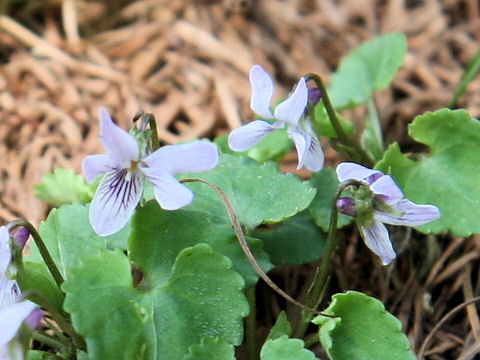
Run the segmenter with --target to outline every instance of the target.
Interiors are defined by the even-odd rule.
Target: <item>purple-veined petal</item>
[[[103,154],[98,155],[92,155],[88,156],[83,160],[82,165],[83,172],[88,183],[93,182],[97,177],[102,175],[113,170],[117,170],[121,169],[120,164],[113,158],[109,155]]]
[[[380,177],[370,185],[370,189],[376,194],[381,196],[384,201],[389,205],[393,205],[397,203],[405,197],[401,190],[394,181],[392,177],[388,175],[384,175]]]
[[[274,88],[272,79],[269,74],[265,71],[263,67],[259,65],[255,65],[251,68],[249,77],[252,91],[251,101],[250,106],[254,113],[265,119],[273,119],[273,115],[270,109],[270,105],[273,95]]]
[[[5,277],[8,268],[11,262],[12,256],[10,245],[10,235],[8,230],[6,226],[1,226],[0,229],[0,277]]]
[[[217,165],[219,157],[217,146],[212,143],[204,141],[193,141],[188,143],[176,145],[169,145],[162,147],[146,157],[142,161],[153,171],[158,171],[161,173],[167,173],[173,175],[180,173],[193,172],[199,172],[211,170]],[[144,167],[140,165],[142,172]]]
[[[25,301],[16,303],[6,307],[0,308],[0,349],[7,345],[7,343],[11,341],[17,333],[22,323],[27,316],[36,308],[35,304],[29,301]]]
[[[139,161],[139,147],[136,139],[127,132],[116,125],[112,120],[105,108],[100,108],[99,112],[100,120],[100,138],[102,143],[105,148],[107,154],[111,156],[117,163],[116,168],[128,168],[131,161]]]
[[[299,161],[298,163],[297,170],[304,166],[308,169],[312,171],[318,171],[322,169],[324,162],[324,155],[318,138],[307,133],[302,131],[297,127],[290,126],[288,132],[289,135],[293,140],[296,147]]]
[[[191,190],[182,184],[172,176],[166,173],[160,173],[151,168],[143,169],[146,177],[151,181],[156,199],[162,209],[169,210],[177,210],[191,203],[193,199],[193,194]]]
[[[4,307],[15,303],[19,301],[21,294],[21,292],[16,281],[15,280],[11,280],[5,277],[0,277],[0,309]]]
[[[393,207],[404,214],[400,216],[396,216],[380,211],[376,211],[374,216],[376,220],[389,224],[394,225],[415,226],[419,226],[430,222],[440,218],[441,215],[437,207],[432,205],[422,205],[416,204],[404,198]]]
[[[298,83],[293,93],[284,101],[277,105],[274,112],[275,118],[279,121],[290,124],[296,126],[298,125],[300,120],[304,115],[308,100],[308,89],[306,83],[305,78],[302,77]]]
[[[338,165],[336,169],[337,175],[340,182],[346,181],[351,179],[361,181],[370,184],[376,180],[383,175],[379,170],[370,169],[358,164],[350,162],[345,162]]]
[[[235,151],[244,151],[248,150],[256,145],[272,131],[279,128],[283,127],[283,124],[278,122],[274,124],[270,124],[264,121],[260,120],[256,120],[245,125],[239,127],[235,129],[229,134],[228,141],[230,148]]]
[[[90,205],[89,218],[91,224],[96,233],[102,236],[110,235],[118,231],[127,224],[142,196],[144,184],[144,176],[138,169],[132,172],[125,169],[108,172],[101,182]]]
[[[390,240],[388,231],[384,225],[379,221],[374,220],[369,227],[360,226],[360,230],[365,243],[369,249],[379,256],[382,261],[383,265],[388,265],[396,256],[394,251]]]

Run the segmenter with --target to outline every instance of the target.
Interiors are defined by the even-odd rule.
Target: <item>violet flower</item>
[[[364,183],[366,187],[359,187],[355,192],[354,198],[348,201],[341,199],[337,202],[338,211],[352,214],[352,203],[355,208],[356,221],[366,245],[376,254],[380,257],[384,265],[389,264],[396,256],[391,243],[388,232],[384,224],[412,226],[419,226],[435,220],[441,216],[437,207],[432,205],[419,205],[407,200],[392,178],[377,170],[370,169],[358,164],[348,162],[339,164],[336,170],[338,178],[341,182],[349,180],[356,180]],[[347,206],[349,211],[343,211],[342,206]]]
[[[18,360],[23,359],[23,347],[20,340],[16,337],[21,325],[30,315],[36,311],[36,305],[29,301],[21,301],[8,306],[0,308],[0,360]]]
[[[29,317],[34,315],[33,324],[38,326],[40,319],[39,310],[35,304],[29,301],[20,301],[21,295],[20,290],[15,280],[9,278],[11,271],[12,252],[10,246],[10,235],[7,227],[1,225],[0,230],[0,360],[16,360],[23,359],[23,347],[19,339],[15,338],[22,323]]]
[[[236,151],[245,151],[256,145],[272,131],[287,126],[287,134],[293,141],[296,147],[299,159],[298,169],[304,166],[312,171],[318,171],[323,167],[324,157],[319,140],[311,127],[310,120],[306,114],[309,97],[309,92],[305,78],[301,78],[292,94],[284,101],[276,106],[273,113],[270,109],[270,104],[273,96],[274,86],[271,77],[260,65],[254,65],[250,72],[250,79],[252,94],[250,106],[253,111],[263,119],[275,121],[271,124],[262,120],[256,120],[233,130],[230,134],[228,140],[230,148]]]
[[[89,156],[85,158],[82,165],[87,181],[91,182],[101,175],[105,175],[101,181],[90,205],[89,218],[91,224],[96,233],[102,236],[113,234],[122,228],[129,220],[142,196],[145,178],[152,182],[155,198],[164,210],[176,210],[189,204],[193,199],[193,192],[173,177],[178,173],[207,171],[215,167],[218,161],[218,150],[214,144],[202,141],[194,141],[179,145],[167,145],[150,154],[146,149],[142,149],[136,138],[113,123],[107,111],[101,107],[100,112],[100,139],[107,154]]]

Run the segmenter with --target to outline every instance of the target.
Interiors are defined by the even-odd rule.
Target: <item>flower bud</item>
[[[40,308],[36,308],[25,318],[25,322],[30,328],[30,329],[34,330],[38,328],[42,319],[43,319],[43,312]]]
[[[309,88],[308,91],[308,100],[309,104],[314,105],[315,105],[321,100],[322,96],[322,92],[317,88]]]
[[[15,234],[13,238],[16,245],[21,249],[23,249],[30,235],[28,228],[24,227],[20,227]]]
[[[354,199],[350,197],[343,197],[336,200],[336,206],[339,212],[350,216],[355,217],[357,216],[357,213]]]

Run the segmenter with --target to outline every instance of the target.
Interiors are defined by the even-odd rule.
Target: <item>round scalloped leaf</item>
[[[258,275],[246,258],[232,229],[230,219],[223,217],[218,218],[202,211],[199,207],[193,209],[189,207],[174,212],[161,209],[155,200],[148,202],[137,210],[132,221],[132,231],[129,247],[131,258],[141,270],[145,272],[147,277],[150,275],[166,277],[170,274],[172,266],[178,254],[185,248],[201,243],[207,243],[218,252],[228,257],[232,262],[235,270],[243,276],[247,287],[254,285],[258,279]],[[263,244],[259,239],[247,238],[249,246],[259,264],[266,272],[273,267],[267,254],[262,249]]]
[[[291,359],[300,360],[313,360],[317,359],[314,354],[310,351],[304,348],[304,342],[299,339],[290,339],[285,335],[273,340],[267,340],[263,346],[261,352],[260,356],[261,360],[293,360]]]
[[[62,275],[66,278],[69,276],[70,269],[78,265],[80,260],[84,257],[95,255],[107,247],[118,247],[125,248],[129,230],[127,226],[119,232],[110,236],[102,237],[96,234],[89,223],[88,216],[88,211],[89,207],[77,203],[64,205],[57,209],[53,209],[49,214],[45,222],[40,223],[39,233],[48,249],[54,261]],[[31,255],[25,258],[26,262],[44,263],[36,247],[34,242],[32,242],[31,250]]]
[[[189,354],[184,357],[183,360],[213,360],[211,359],[220,360],[235,360],[234,351],[234,347],[221,338],[206,338],[201,340],[201,343],[190,346],[189,350]]]
[[[274,325],[270,330],[268,335],[267,340],[273,340],[279,338],[284,335],[288,337],[291,335],[292,328],[290,323],[287,317],[286,312],[282,310],[279,315]]]
[[[386,173],[390,173],[401,188],[408,199],[419,204],[429,204],[436,205],[440,210],[442,217],[433,222],[417,227],[420,231],[440,233],[445,230],[449,230],[456,236],[467,236],[480,233],[480,224],[478,220],[480,212],[480,181],[478,181],[480,172],[480,124],[477,120],[470,117],[466,111],[443,109],[435,112],[428,112],[421,116],[417,116],[409,127],[409,133],[415,140],[429,146],[430,154],[423,155],[417,160],[411,160],[401,153],[397,144],[390,146],[383,158],[376,167]]]
[[[402,332],[400,321],[395,317],[386,311],[384,305],[378,300],[359,292],[349,291],[343,294],[335,294],[329,307],[322,312],[337,317],[331,318],[323,316],[317,316],[312,322],[319,325],[319,335],[321,343],[331,360],[349,360],[353,359],[362,360],[415,360],[415,356],[410,350],[410,345],[407,338]]]
[[[310,182],[313,187],[317,190],[316,194],[312,202],[308,208],[315,222],[323,231],[327,232],[329,228],[331,210],[336,189],[339,183],[335,173],[335,170],[331,168],[323,168],[322,170],[312,175]],[[352,221],[352,218],[343,214],[339,214],[337,223],[338,229],[348,224]]]
[[[170,275],[166,277],[162,274],[149,274],[135,289],[133,282],[128,258],[121,252],[102,251],[99,255],[85,259],[79,266],[73,269],[70,279],[66,281],[62,287],[66,294],[65,309],[72,314],[72,319],[75,329],[85,337],[90,359],[180,359],[187,355],[189,346],[200,343],[204,337],[221,337],[230,343],[236,345],[240,344],[243,338],[243,327],[242,318],[248,314],[248,303],[243,293],[243,279],[233,269],[229,259],[216,252],[206,244],[200,244],[193,247],[185,249],[178,255]]]
[[[134,288],[130,270],[130,264],[128,258],[121,252],[104,251],[97,255],[84,259],[78,267],[72,269],[70,279],[65,282],[62,287],[66,294],[64,307],[72,316],[72,321],[76,331],[85,336],[89,355],[92,360],[99,359],[152,359],[155,352],[155,339],[152,332],[153,316],[153,300],[148,296],[143,295]]]
[[[352,108],[368,101],[372,96],[374,91],[388,87],[402,63],[407,50],[407,41],[405,35],[398,33],[387,33],[370,41],[366,41],[356,48],[341,60],[338,70],[333,74],[328,92],[334,106],[338,109]]]
[[[273,223],[282,221],[305,209],[310,203],[315,195],[315,189],[310,186],[308,182],[303,182],[293,174],[282,174],[274,163],[270,162],[262,164],[243,156],[233,156],[227,154],[222,157],[217,167],[210,171],[193,175],[195,177],[210,181],[220,187],[231,202],[241,223],[251,230],[262,223]],[[188,208],[206,211],[219,216],[228,217],[223,204],[216,192],[205,184],[193,183],[188,183],[195,193],[195,198],[193,202]]]

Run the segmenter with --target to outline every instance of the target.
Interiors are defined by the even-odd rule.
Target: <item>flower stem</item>
[[[26,227],[29,231],[32,236],[39,251],[48,269],[58,286],[60,288],[64,280],[62,276],[50,254],[45,244],[33,225],[29,222],[23,219],[18,219],[11,222],[6,226],[10,231],[16,227],[21,226]]]
[[[466,70],[464,74],[461,79],[460,83],[457,88],[451,100],[447,103],[446,107],[450,109],[454,106],[460,97],[465,91],[468,85],[473,79],[476,75],[480,69],[480,48],[467,66]]]
[[[373,99],[369,99],[367,102],[368,121],[370,121],[375,137],[376,142],[379,150],[382,154],[383,152],[384,146],[382,132],[381,128],[380,121],[375,103]]]
[[[149,113],[145,115],[148,116],[148,120],[150,129],[152,133],[151,138],[152,152],[156,151],[160,146],[157,129],[155,117],[151,114]]]
[[[66,347],[65,346],[65,345],[59,341],[47,335],[40,332],[32,332],[32,337],[33,339],[42,343],[52,348],[60,350]]]
[[[331,102],[326,88],[322,80],[318,74],[310,73],[305,76],[306,80],[313,80],[322,93],[322,100],[326,111],[337,135],[338,139],[345,147],[348,156],[350,156],[353,161],[360,163],[369,167],[373,167],[374,161],[364,149],[351,137],[347,135],[337,117],[336,112]],[[312,118],[314,118],[314,111],[310,111]]]
[[[330,315],[320,313],[306,306],[293,298],[275,284],[262,269],[253,255],[249,247],[240,223],[232,205],[230,201],[223,191],[216,185],[208,181],[197,178],[186,178],[181,180],[182,183],[191,182],[200,182],[206,184],[212,188],[218,193],[222,200],[232,223],[236,235],[240,245],[245,255],[252,266],[257,273],[266,283],[269,286],[278,294],[291,303],[305,311],[308,312],[329,317],[334,317]]]
[[[334,195],[330,216],[329,230],[327,236],[326,250],[320,267],[317,272],[310,288],[307,294],[306,305],[307,307],[315,309],[319,306],[326,292],[330,276],[329,276],[332,259],[338,243],[337,230],[338,211],[336,205],[336,203],[341,194],[347,187],[354,186],[358,186],[362,183],[356,180],[349,180],[338,185]],[[302,311],[300,322],[294,332],[294,337],[301,338],[303,337],[313,317],[314,313]]]
[[[260,357],[257,351],[256,336],[256,305],[255,286],[251,286],[246,292],[246,296],[249,303],[250,312],[246,319],[245,323],[246,343],[246,350],[248,359],[256,360]]]

